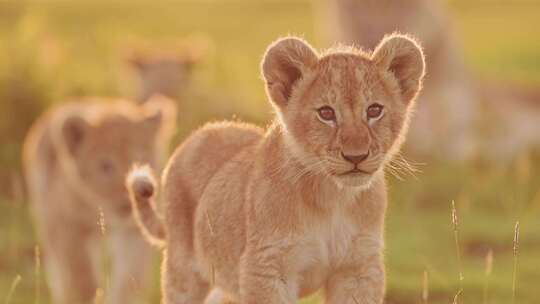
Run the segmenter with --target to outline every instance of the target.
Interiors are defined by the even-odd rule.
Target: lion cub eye
[[[380,118],[382,116],[384,107],[381,105],[376,103],[369,106],[366,111],[366,115],[368,120],[371,120]]]
[[[335,121],[336,119],[335,113],[333,109],[331,107],[327,106],[320,107],[317,111],[320,118],[325,121]]]

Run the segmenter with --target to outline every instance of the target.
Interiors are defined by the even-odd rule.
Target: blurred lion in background
[[[482,154],[487,158],[506,162],[524,157],[529,157],[530,153],[540,152],[540,89],[536,86],[529,86],[513,83],[509,81],[483,80],[475,83],[482,107],[478,113],[480,123],[481,137],[477,140],[482,148]]]
[[[167,40],[163,42],[149,41],[134,41],[124,47],[123,57],[125,65],[119,83],[126,96],[132,96],[137,103],[144,103],[151,96],[155,94],[163,95],[176,100],[182,112],[191,113],[181,119],[179,136],[187,136],[190,130],[199,126],[203,122],[210,120],[235,118],[239,115],[254,120],[261,119],[256,116],[242,104],[244,100],[238,92],[233,92],[214,84],[208,84],[208,79],[204,79],[204,66],[206,62],[211,62],[216,46],[212,38],[206,35],[195,34],[179,40]],[[202,75],[197,73],[203,70]]]
[[[125,176],[135,163],[148,163],[158,171],[165,160],[169,140],[174,129],[176,108],[172,101],[157,95],[142,106],[126,101],[118,101],[91,99],[63,104],[41,116],[30,129],[23,147],[23,166],[39,239],[44,251],[44,260],[54,304],[91,303],[99,286],[100,272],[100,239],[109,241],[111,264],[110,288],[106,288],[106,304],[135,303],[140,296],[137,292],[145,286],[148,275],[151,253],[132,220],[129,199],[124,184]]]
[[[452,25],[446,13],[446,8],[443,2],[438,0],[324,0],[319,8],[321,13],[325,13],[324,21],[321,25],[321,32],[326,35],[326,40],[357,44],[373,49],[386,33],[396,31],[411,33],[423,43],[428,68],[417,112],[412,123],[406,150],[416,156],[425,157],[440,157],[451,160],[465,160],[479,157],[488,159],[508,161],[531,149],[540,146],[540,138],[537,127],[540,123],[540,91],[536,88],[524,88],[508,83],[493,83],[489,81],[479,80],[470,72],[465,64],[463,51]]]
[[[163,46],[157,46],[148,42],[140,42],[130,47],[125,61],[129,66],[134,77],[136,91],[134,100],[140,103],[144,103],[152,96],[159,94],[179,101],[184,93],[192,83],[193,71],[196,64],[200,62],[207,53],[211,47],[211,41],[205,37],[193,37],[174,43],[170,42]]]

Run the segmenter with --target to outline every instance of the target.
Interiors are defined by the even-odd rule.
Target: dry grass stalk
[[[461,253],[459,242],[459,223],[457,214],[457,210],[455,206],[455,201],[452,201],[452,222],[454,234],[454,238],[455,242],[457,259],[458,265],[459,275],[460,287],[462,286],[462,282],[464,278],[462,270]]]
[[[464,289],[460,289],[456,294],[454,297],[452,304],[456,304],[460,303],[458,301],[458,299],[461,294],[463,290]]]
[[[35,304],[39,304],[40,303],[41,293],[40,278],[41,268],[41,255],[40,250],[38,245],[36,245],[34,249],[34,254],[35,274],[34,272],[35,280],[35,287],[34,285],[35,291]]]
[[[106,226],[104,213],[102,208],[100,206],[99,208],[99,213],[98,224],[100,228],[100,230],[103,236],[105,235],[106,231]]]
[[[429,295],[429,287],[428,272],[426,271],[424,271],[423,276],[423,284],[422,299],[423,303],[426,304],[428,303]]]
[[[10,304],[14,293],[22,278],[20,275],[17,275],[14,279],[12,283],[5,301],[5,304]]]
[[[515,225],[514,233],[513,248],[513,252],[514,262],[513,269],[512,290],[512,302],[510,303],[514,304],[515,302],[517,278],[518,255],[519,239],[519,235],[520,225],[518,220]]]
[[[457,210],[455,206],[455,201],[452,201],[452,221],[456,251],[458,265],[459,277],[459,288],[460,288],[456,294],[453,301],[453,304],[457,304],[459,295],[462,293],[463,289],[463,284],[464,276],[462,270],[461,252],[459,242],[459,223],[458,219]]]
[[[487,254],[485,260],[485,278],[483,294],[483,303],[486,304],[488,303],[489,281],[492,272],[493,264],[493,251],[494,250],[490,249]]]

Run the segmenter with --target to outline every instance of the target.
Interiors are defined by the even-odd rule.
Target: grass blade
[[[493,251],[494,250],[490,249],[487,254],[485,260],[485,278],[483,294],[483,304],[487,304],[488,303],[489,285],[489,280],[492,272],[493,262]]]
[[[517,278],[518,256],[519,238],[520,226],[519,221],[517,221],[515,225],[514,231],[513,250],[514,263],[513,268],[512,289],[512,304],[515,304],[516,291],[517,283]]]
[[[459,241],[459,224],[456,206],[455,205],[455,201],[452,201],[452,221],[456,251],[459,275],[459,289],[454,298],[453,304],[457,304],[459,295],[462,293],[463,289],[463,283],[464,277],[462,269],[461,252]]]
[[[36,245],[34,249],[34,255],[35,271],[34,275],[35,279],[35,287],[34,285],[35,291],[35,304],[39,304],[40,303],[41,293],[40,278],[41,270],[41,255],[40,251],[39,246]]]
[[[423,284],[422,299],[423,303],[426,304],[428,303],[429,295],[429,286],[428,273],[425,269],[423,276]]]
[[[14,293],[22,278],[20,275],[17,275],[14,279],[12,283],[9,291],[5,301],[5,304],[10,304]]]

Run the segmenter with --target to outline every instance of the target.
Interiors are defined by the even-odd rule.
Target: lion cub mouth
[[[356,167],[352,169],[348,171],[347,171],[337,174],[339,176],[356,176],[367,175],[371,175],[375,172],[373,171],[368,171],[360,169]]]

